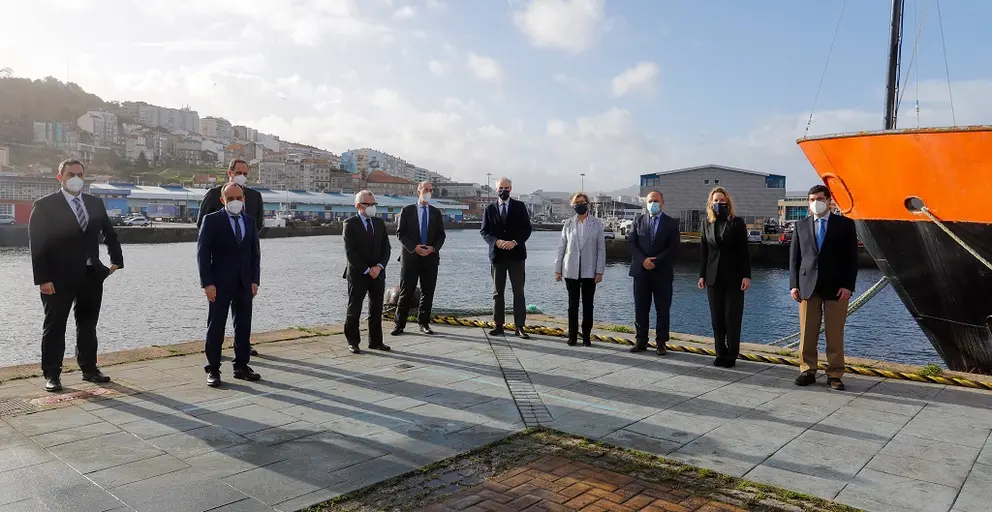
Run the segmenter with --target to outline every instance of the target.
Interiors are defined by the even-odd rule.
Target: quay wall
[[[754,243],[749,245],[750,256],[752,265],[757,266],[788,269],[789,263],[789,244],[769,243]],[[626,239],[620,238],[606,241],[607,261],[612,262],[624,261],[629,262],[631,258],[629,247]],[[698,238],[683,238],[678,256],[679,262],[692,263],[698,263],[700,259],[700,243]],[[859,247],[859,267],[864,268],[877,268],[875,262],[863,247]]]

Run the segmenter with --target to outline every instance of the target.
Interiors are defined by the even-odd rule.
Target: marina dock
[[[205,387],[200,342],[103,355],[101,361],[114,383],[102,386],[80,384],[77,373],[64,374],[65,394],[48,395],[30,367],[0,369],[0,483],[0,510],[46,510],[57,504],[67,510],[202,511],[210,510],[293,511],[317,505],[531,429],[547,429],[675,461],[725,475],[785,489],[782,499],[802,493],[856,508],[875,511],[983,512],[992,498],[992,392],[859,375],[846,375],[847,392],[830,391],[822,381],[805,389],[794,386],[795,368],[742,360],[732,369],[713,368],[711,356],[672,350],[667,357],[628,353],[624,345],[596,341],[592,347],[567,347],[563,338],[536,334],[529,340],[488,336],[484,328],[439,324],[433,337],[408,334],[387,340],[393,351],[350,355],[339,326],[297,328],[252,336],[260,355],[250,363],[264,378],[255,384],[232,380],[225,362],[223,389]],[[469,510],[519,510],[545,503],[548,510],[579,510],[573,499],[588,499],[589,510],[650,510],[655,484],[634,484],[633,478],[595,469],[595,454],[586,464],[545,457],[487,484],[485,492],[459,488],[482,483],[449,479],[443,486]],[[745,510],[739,505],[706,503],[714,496],[689,496],[669,488],[665,499],[684,499],[681,510]],[[597,492],[587,485],[581,496],[566,496],[565,478],[570,485],[607,480]],[[705,351],[706,339],[672,340]],[[433,511],[459,508],[439,497]],[[537,317],[532,322],[560,326],[556,319]],[[618,333],[596,330],[604,339]]]

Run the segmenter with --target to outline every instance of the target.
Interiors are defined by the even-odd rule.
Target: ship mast
[[[885,106],[884,129],[889,130],[896,129],[897,117],[900,58],[903,26],[902,22],[905,0],[892,0],[889,48]]]

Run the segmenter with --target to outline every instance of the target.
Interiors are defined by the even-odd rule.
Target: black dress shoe
[[[829,387],[834,390],[841,391],[845,390],[845,387],[843,383],[840,378],[828,378],[827,382]]]
[[[390,333],[391,336],[398,336],[404,333],[404,328],[402,327],[395,327]]]
[[[577,343],[577,341],[575,337],[569,337],[567,343],[567,345],[571,346],[575,346]]]
[[[667,348],[665,344],[666,343],[657,343],[657,353],[660,357],[661,356],[667,355]]]
[[[725,366],[725,362],[723,358],[717,357],[713,362],[713,366],[719,367],[723,367]]]
[[[429,325],[421,325],[419,328],[420,332],[427,335],[432,335],[435,333],[434,332]]]
[[[644,345],[639,345],[639,344],[634,346],[629,349],[629,352],[634,353],[645,352],[648,348]]]
[[[208,370],[206,382],[209,387],[220,387],[222,382],[219,370]]]
[[[354,354],[360,354],[361,350],[358,345],[349,345],[349,351]]]
[[[802,372],[794,381],[795,385],[800,386],[807,386],[814,383],[816,379],[816,375],[815,371],[811,370],[811,371]]]
[[[370,349],[382,351],[387,351],[385,352],[391,351],[391,347],[387,345],[383,344],[379,344],[377,345],[368,347],[370,348]]]
[[[239,368],[235,368],[233,374],[234,378],[237,379],[253,382],[261,379],[261,375],[255,372],[248,366],[244,366]]]
[[[250,355],[253,356],[258,356],[258,354],[257,350],[253,349],[250,349]]]
[[[525,340],[530,338],[530,336],[522,329],[517,329],[515,333],[515,334],[518,338],[523,339]]]
[[[53,376],[46,379],[45,391],[50,392],[58,392],[62,390],[62,386],[61,381],[59,376]]]
[[[584,339],[582,343],[582,345],[587,347],[591,346],[591,341],[588,339]]]
[[[503,327],[502,326],[498,326],[493,329],[489,331],[489,335],[496,336],[500,336],[504,335],[505,332]]]
[[[82,380],[89,382],[96,383],[107,383],[111,381],[110,377],[105,375],[98,369],[93,372],[82,372]]]
[[[736,363],[736,359],[726,359],[724,362],[723,367],[726,368],[731,368],[735,367]]]

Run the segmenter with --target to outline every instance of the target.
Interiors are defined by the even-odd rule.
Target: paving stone
[[[333,472],[340,467],[341,462],[330,459],[307,458],[286,460],[226,477],[222,481],[232,487],[269,505],[280,503],[323,489],[327,489],[338,484],[355,485]]]
[[[797,437],[777,451],[763,463],[766,465],[805,475],[843,482],[851,480],[883,447],[883,443],[851,438],[810,430]]]
[[[35,510],[98,511],[113,510],[122,504],[109,494],[67,467],[62,462],[54,461],[0,473],[0,504],[9,510],[18,512]]]
[[[681,448],[685,444],[668,440],[649,437],[626,429],[622,429],[612,433],[602,438],[602,441],[618,446],[661,456],[666,455]]]
[[[32,437],[100,422],[100,418],[74,406],[68,406],[20,416],[8,417],[4,419],[9,425],[23,434]]]
[[[186,459],[239,444],[249,442],[246,438],[216,426],[208,426],[200,428],[157,438],[147,441],[152,445],[180,459]]]
[[[55,460],[48,451],[34,443],[27,443],[8,446],[0,446],[0,474],[5,472],[48,462]]]
[[[34,442],[43,447],[50,447],[62,444],[103,436],[109,434],[116,433],[122,431],[118,427],[106,422],[99,422],[41,435],[31,438]]]
[[[163,451],[125,432],[120,432],[107,435],[60,445],[49,448],[50,452],[80,473],[84,474],[164,455]]]
[[[208,413],[198,417],[203,421],[221,427],[238,434],[243,435],[289,424],[298,420],[293,417],[256,405],[245,405],[238,407],[227,409],[222,412]]]
[[[810,471],[805,472],[801,477],[792,469],[784,469],[770,465],[766,462],[755,467],[743,475],[745,479],[807,494],[829,500],[833,500],[837,495],[850,481],[846,478],[833,478],[827,475],[809,475]],[[796,465],[802,465],[797,460]]]
[[[200,474],[194,469],[187,469],[143,480],[116,488],[113,493],[134,509],[144,512],[200,512],[214,509],[247,499],[247,495],[229,486],[221,485],[214,479]]]
[[[963,512],[987,512],[992,502],[992,466],[981,464],[975,464],[953,505],[954,509]]]
[[[86,476],[101,487],[109,489],[177,471],[190,468],[189,465],[170,455],[165,454],[121,465],[90,473]]]
[[[949,510],[958,492],[957,488],[920,481],[866,468],[861,471],[835,498],[839,502],[866,510],[882,512],[931,512]]]
[[[288,459],[289,455],[284,451],[254,442],[248,442],[205,453],[185,460],[184,462],[190,466],[197,469],[199,473],[218,479],[222,478]]]
[[[120,428],[142,439],[149,440],[156,438],[209,426],[209,424],[197,418],[181,413],[164,415],[149,419],[141,420],[123,424]]]

